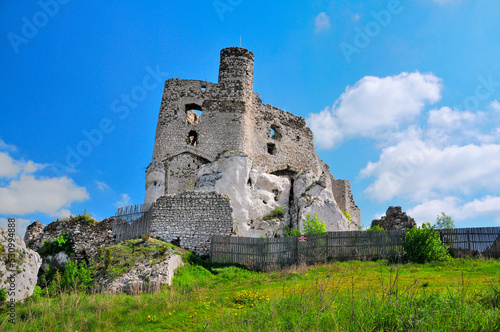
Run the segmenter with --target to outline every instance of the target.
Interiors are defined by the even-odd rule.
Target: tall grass
[[[299,266],[279,272],[266,273],[252,272],[237,267],[207,268],[188,264],[177,273],[172,286],[155,293],[132,296],[118,295],[63,293],[54,298],[44,298],[17,305],[17,324],[8,324],[6,309],[0,312],[0,330],[5,331],[298,331],[494,331],[500,330],[500,260],[469,260],[450,260],[443,263],[391,265],[385,261],[371,262],[345,262],[313,267]]]

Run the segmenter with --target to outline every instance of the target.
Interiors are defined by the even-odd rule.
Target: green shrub
[[[57,238],[53,240],[45,240],[39,252],[44,255],[53,255],[58,253],[62,251],[66,253],[68,256],[72,256],[74,253],[73,246],[73,242],[70,234],[64,233]]]
[[[280,206],[272,211],[271,213],[261,219],[264,220],[269,220],[278,218],[278,219],[283,217],[285,213],[285,208],[282,206]]]
[[[5,288],[1,288],[0,291],[0,303],[4,303],[7,299],[7,292]]]
[[[93,217],[89,214],[88,214],[86,210],[84,210],[84,213],[71,218],[71,221],[76,222],[82,221],[85,222],[90,225],[91,224],[98,222],[96,219],[92,218]]]
[[[353,222],[352,221],[352,218],[350,214],[344,209],[341,210],[344,216],[348,219],[349,223]]]
[[[313,218],[312,219],[310,214],[306,214],[306,219],[304,222],[304,235],[309,235],[323,233],[327,232],[325,221],[320,219],[317,215],[315,212]]]
[[[35,286],[33,293],[29,298],[29,301],[36,302],[41,298],[42,294],[42,290],[40,286],[36,285]]]
[[[434,261],[442,261],[450,258],[447,248],[441,241],[439,235],[429,223],[424,223],[421,228],[415,227],[407,231],[404,240],[403,246],[407,260],[417,263],[424,263]]]
[[[443,211],[440,216],[439,214],[436,219],[437,219],[436,223],[432,226],[435,228],[442,229],[451,229],[455,228],[454,222],[452,218],[444,213]]]
[[[368,231],[384,231],[386,230],[378,225],[377,225],[375,226],[374,226],[368,229]]]
[[[86,262],[82,261],[79,265],[76,261],[69,260],[66,264],[62,276],[61,283],[61,287],[63,290],[86,291],[90,286],[93,280],[93,273],[92,269],[88,268]]]

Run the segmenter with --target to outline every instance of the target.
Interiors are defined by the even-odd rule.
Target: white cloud
[[[0,141],[0,150],[5,150],[14,152],[18,149],[13,145],[12,145],[5,143],[1,138]]]
[[[0,214],[13,214],[20,215],[37,212],[45,213],[54,216],[59,216],[65,211],[61,208],[69,206],[73,201],[83,201],[89,197],[87,192],[84,187],[79,187],[70,179],[65,177],[59,178],[48,178],[36,179],[33,175],[22,174],[18,180],[12,180],[7,187],[0,187]]]
[[[121,196],[121,200],[117,201],[115,204],[115,206],[119,208],[119,207],[123,207],[128,206],[131,198],[130,197],[128,194],[122,194]]]
[[[382,202],[398,197],[402,197],[414,201],[422,201],[438,197],[443,194],[454,192],[466,195],[479,191],[486,191],[495,192],[500,186],[500,164],[499,160],[500,152],[500,145],[494,144],[456,146],[454,145],[439,148],[416,137],[411,137],[393,146],[383,149],[378,162],[370,162],[359,174],[363,177],[376,177],[375,181],[365,189],[365,193],[372,199]]]
[[[330,17],[324,12],[322,12],[316,16],[315,21],[315,32],[329,31],[327,30],[329,30],[331,26],[330,21]]]
[[[496,112],[499,112],[500,114],[500,102],[497,101],[497,100],[493,100],[495,101],[492,101],[489,105],[490,108]]]
[[[444,212],[452,217],[455,221],[459,221],[482,217],[491,217],[495,219],[498,225],[500,225],[500,197],[496,196],[485,196],[468,202],[464,202],[459,198],[452,196],[426,201],[408,210],[408,215],[413,217],[421,223],[427,221],[434,223],[438,215],[442,212]]]
[[[0,183],[0,214],[7,215],[21,215],[38,212],[57,217],[65,217],[70,215],[68,208],[73,201],[82,201],[89,198],[86,188],[77,186],[72,180],[66,177],[56,178],[40,178],[33,174],[49,165],[36,163],[32,161],[15,160],[6,153],[0,151],[0,177],[6,177],[9,181]],[[16,149],[0,140],[0,148],[7,146],[11,151]]]
[[[20,236],[23,240],[24,238],[25,232],[28,225],[29,225],[34,221],[29,219],[15,218],[15,230],[16,234]],[[8,228],[8,219],[4,218],[0,218],[0,228]]]
[[[14,161],[8,154],[0,152],[0,177],[6,177],[11,178],[16,176],[20,172],[21,168],[21,167],[14,162]]]
[[[362,17],[358,14],[354,14],[353,16],[352,14],[352,20],[355,22],[360,21],[358,20]]]
[[[424,74],[417,72],[402,74],[382,78],[369,76],[364,77],[352,87],[347,87],[345,91],[335,103],[331,109],[327,108],[320,112],[310,114],[307,121],[315,135],[315,142],[320,149],[328,149],[333,147],[345,138],[352,137],[364,137],[375,138],[398,130],[402,125],[407,124],[416,119],[422,112],[427,104],[435,103],[441,99],[442,80],[432,74]]]
[[[98,189],[102,191],[108,190],[112,189],[104,182],[96,180],[96,185]]]
[[[429,115],[428,123],[433,126],[449,129],[460,129],[466,126],[470,126],[485,120],[485,112],[460,111],[454,110],[449,107],[443,107],[436,110],[430,110]]]

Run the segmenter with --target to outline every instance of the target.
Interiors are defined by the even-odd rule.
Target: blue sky
[[[399,205],[419,222],[432,221],[442,211],[452,216],[458,227],[500,226],[500,95],[500,4],[497,0],[327,1],[145,1],[134,3],[111,0],[101,3],[66,0],[18,1],[0,1],[1,120],[0,125],[0,221],[16,216],[20,234],[33,219],[46,224],[58,218],[87,211],[99,219],[114,215],[118,205],[143,203],[145,169],[151,160],[156,125],[164,80],[171,77],[217,82],[220,49],[240,45],[255,53],[254,91],[260,94],[263,101],[306,118],[314,132],[319,155],[330,167],[335,177],[350,180],[356,201],[361,209],[363,225],[368,225],[391,205]]]

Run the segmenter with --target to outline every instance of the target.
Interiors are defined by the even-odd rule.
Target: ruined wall
[[[113,222],[116,218],[111,218],[95,223],[88,225],[85,221],[55,221],[42,228],[43,224],[37,221],[28,226],[25,235],[26,246],[31,249],[38,251],[42,246],[44,241],[56,239],[64,233],[70,234],[74,244],[75,258],[79,260],[83,259],[88,260],[92,259],[98,251],[100,246],[110,246],[114,244],[112,229]]]
[[[233,225],[233,215],[231,206],[229,200],[220,194],[215,192],[184,192],[179,194],[160,197],[153,206],[151,226],[151,236],[177,245],[200,254],[209,254],[210,246],[210,235],[227,235],[231,232]]]
[[[333,180],[333,193],[336,201],[338,205],[341,210],[343,209],[350,214],[353,225],[360,226],[361,224],[361,218],[360,211],[359,207],[355,204],[354,198],[351,191],[351,183],[347,180]]]
[[[312,132],[306,125],[305,119],[284,111],[271,105],[264,105],[261,101],[257,94],[254,94],[253,104],[246,115],[245,136],[245,144],[244,151],[248,153],[253,162],[262,167],[269,173],[285,170],[292,171],[298,173],[302,171],[312,170],[319,173],[319,166],[318,159],[314,145]]]

